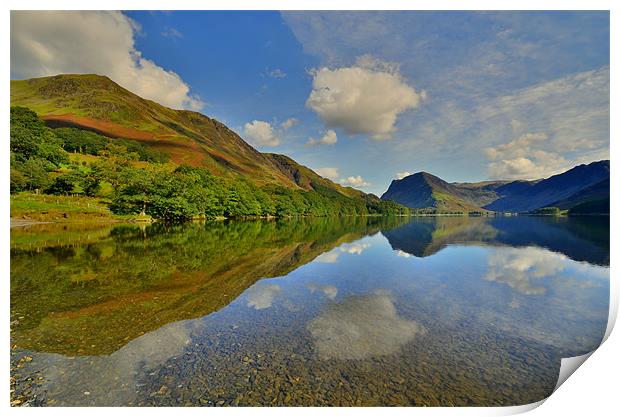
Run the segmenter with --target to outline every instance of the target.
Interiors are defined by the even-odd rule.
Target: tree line
[[[125,139],[111,139],[93,132],[72,128],[51,129],[30,109],[23,107],[11,107],[10,149],[11,153],[11,192],[31,192],[62,195],[79,195],[109,199],[111,211],[117,214],[149,215],[153,218],[172,221],[185,221],[197,218],[274,216],[273,217],[301,216],[364,215],[407,214],[408,209],[396,203],[382,201],[371,195],[357,198],[345,196],[333,189],[317,185],[313,191],[295,190],[274,184],[260,187],[242,178],[213,176],[207,168],[167,163],[167,155],[152,150],[138,142]],[[72,153],[91,157],[69,158]]]

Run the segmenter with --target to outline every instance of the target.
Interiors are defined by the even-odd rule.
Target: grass
[[[77,196],[60,196],[26,193],[21,193],[10,196],[10,213],[12,219],[18,219],[47,222],[74,222],[130,220],[136,216],[122,216],[113,214],[108,207],[108,201],[100,198]]]
[[[196,166],[206,166],[217,175],[245,176],[258,185],[279,184],[289,188],[298,189],[297,184],[276,168],[272,160],[249,146],[234,132],[221,123],[195,112],[170,109],[149,100],[143,99],[116,84],[108,78],[90,74],[67,74],[57,76],[11,81],[11,105],[27,106],[42,116],[55,116],[67,118],[73,115],[88,119],[88,123],[98,126],[102,133],[112,137],[128,135],[127,129],[137,132],[148,133],[151,139],[142,138],[144,144],[169,154],[173,162],[190,164]],[[82,119],[76,126],[86,122]]]
[[[444,193],[437,191],[433,191],[432,196],[437,202],[437,207],[438,211],[458,212],[462,212],[465,214],[471,212],[486,212],[487,210],[482,209],[466,202],[459,198],[450,194]]]

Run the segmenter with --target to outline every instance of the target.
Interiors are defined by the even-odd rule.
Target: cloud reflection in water
[[[542,279],[555,276],[565,269],[567,257],[544,249],[533,247],[525,248],[503,248],[495,251],[488,257],[488,270],[484,278],[489,281],[493,281],[507,285],[523,295],[542,295],[546,294],[546,287],[539,285]]]
[[[398,353],[403,345],[414,339],[416,335],[425,333],[425,329],[419,324],[414,321],[399,317],[391,297],[386,294],[377,293],[363,296],[352,296],[339,303],[331,304],[317,317],[308,323],[307,328],[315,342],[315,346],[320,357],[324,359],[362,359],[373,356],[380,356]]]
[[[271,307],[274,300],[281,292],[281,287],[277,284],[264,284],[258,283],[247,290],[247,306],[252,307],[257,310],[265,309]]]

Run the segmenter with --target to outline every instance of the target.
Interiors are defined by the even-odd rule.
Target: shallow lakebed
[[[344,405],[518,405],[538,401],[551,394],[555,386],[562,357],[580,355],[598,347],[606,329],[609,300],[609,218],[478,217],[394,218],[353,217],[343,218],[221,222],[181,225],[37,225],[11,229],[11,357],[12,399],[28,405],[265,405]]]

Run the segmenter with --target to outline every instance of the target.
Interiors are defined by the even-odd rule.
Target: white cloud
[[[407,164],[412,164],[410,155],[415,151],[419,158],[432,158],[438,155],[450,155],[450,161],[467,161],[473,171],[486,165],[487,174],[493,178],[505,178],[522,179],[546,177],[561,172],[578,164],[609,158],[609,67],[604,67],[596,70],[583,72],[539,84],[502,96],[469,105],[452,101],[442,104],[427,118],[421,117],[412,128],[411,140],[393,143],[394,150],[400,154],[408,156]],[[499,148],[529,134],[544,134],[548,138],[538,141],[529,141],[527,152],[519,151],[517,146],[511,146],[511,150],[520,154],[505,152],[502,158],[493,158],[492,151],[480,152],[486,148]],[[421,157],[420,152],[427,152]]]
[[[511,127],[513,131],[518,131],[524,128],[526,124],[521,121],[516,119],[512,119],[510,123]]]
[[[480,120],[483,127],[482,136],[505,137],[506,126],[510,125],[513,132],[522,132],[525,128],[545,133],[524,133],[516,139],[504,139],[505,142],[487,149],[486,154],[490,161],[488,168],[489,175],[494,178],[521,178],[528,179],[545,177],[564,171],[579,163],[609,158],[609,67],[583,72],[533,86],[510,95],[500,97],[489,104],[479,107],[471,119]],[[527,120],[527,124],[521,120]]]
[[[542,279],[555,277],[566,268],[567,260],[565,256],[535,247],[528,247],[524,248],[505,248],[499,249],[490,255],[488,259],[488,270],[484,279],[507,285],[518,292],[527,295],[542,295],[546,293],[546,288],[542,285]]]
[[[426,333],[424,327],[414,321],[403,318],[399,316],[392,300],[389,295],[377,293],[371,295],[347,297],[343,302],[331,304],[318,316],[307,324],[307,328],[313,337],[316,349],[321,357],[327,359],[333,358],[343,360],[362,359],[374,356],[383,356],[398,353],[403,345],[413,340],[417,335]]]
[[[298,124],[298,119],[294,118],[288,118],[288,119],[281,123],[280,125],[281,129],[286,130],[287,130]]]
[[[318,262],[331,264],[336,263],[337,263],[340,253],[336,251],[332,251],[321,254],[314,259]]]
[[[352,243],[350,244],[345,244],[340,247],[340,251],[350,254],[360,255],[367,249],[371,246],[369,243]]]
[[[310,138],[307,143],[307,145],[311,146],[322,145],[332,145],[337,143],[337,135],[335,131],[330,129],[319,139]]]
[[[341,253],[345,253],[357,255],[361,255],[363,251],[370,247],[370,243],[352,243],[350,244],[344,244],[339,247],[328,252],[322,254],[317,257],[315,261],[322,263],[337,263]]]
[[[263,121],[256,120],[245,124],[244,127],[243,134],[249,143],[256,146],[268,146],[270,147],[280,145],[280,139],[275,133],[270,123]]]
[[[342,185],[356,187],[367,187],[371,185],[371,184],[365,181],[362,177],[358,175],[359,176],[350,176],[346,178],[341,180],[340,182]]]
[[[319,168],[314,170],[315,172],[321,176],[329,179],[336,182],[339,176],[339,172],[338,168],[332,167],[322,167],[324,168]]]
[[[54,75],[62,73],[93,73],[107,76],[122,86],[142,97],[153,100],[167,107],[200,110],[204,104],[197,96],[190,94],[190,88],[175,72],[164,69],[151,60],[144,58],[139,50],[135,48],[134,36],[139,29],[136,23],[120,12],[108,11],[11,11],[11,76],[15,78],[28,78]]]
[[[338,291],[337,287],[336,287],[332,285],[326,285],[321,287],[321,289],[325,296],[331,300],[333,300],[337,297]]]
[[[281,287],[277,284],[260,284],[260,283],[251,287],[247,292],[247,306],[259,310],[271,307],[275,298],[281,293]]]
[[[168,38],[179,39],[183,38],[183,34],[178,30],[176,28],[170,27],[165,27],[163,31],[161,33],[162,36]]]
[[[398,172],[395,174],[395,178],[399,180],[411,175],[411,173],[407,171],[403,171],[405,172]]]
[[[544,133],[527,133],[508,143],[500,145],[494,148],[492,147],[484,149],[488,158],[493,160],[511,157],[523,157],[529,155],[531,147],[533,143],[544,141],[548,139],[548,135]]]
[[[551,152],[540,149],[540,144],[548,140],[548,135],[543,133],[527,133],[508,143],[485,149],[485,154],[491,161],[488,166],[489,172],[489,176],[493,178],[514,179],[535,179],[545,177],[561,172],[571,167],[571,163],[559,154],[555,152]]]
[[[332,285],[326,285],[318,286],[312,283],[307,286],[311,293],[313,294],[318,290],[322,292],[328,299],[333,300],[337,297],[338,292],[338,288]]]
[[[419,105],[421,97],[407,82],[401,75],[397,65],[377,60],[369,56],[361,56],[353,66],[333,69],[325,67],[313,71],[313,89],[306,102],[306,106],[316,112],[328,127],[342,127],[348,134],[368,134],[375,139],[388,139],[394,130],[398,115]]]
[[[287,75],[283,70],[276,68],[275,69],[267,70],[266,74],[270,77],[273,78],[283,78],[287,76]]]

